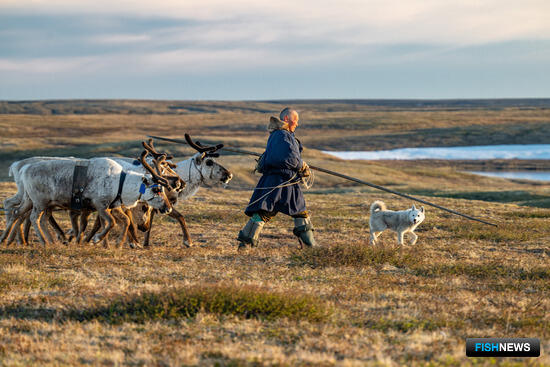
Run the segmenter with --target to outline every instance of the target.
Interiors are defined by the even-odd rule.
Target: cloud
[[[92,43],[105,44],[119,44],[138,43],[145,42],[151,40],[151,36],[144,34],[103,34],[105,35],[94,36],[89,39]]]
[[[533,78],[543,90],[543,81],[538,70],[550,60],[550,23],[546,18],[550,11],[550,2],[539,0],[512,1],[508,0],[343,0],[336,2],[301,1],[209,0],[198,1],[164,0],[151,1],[139,0],[1,0],[0,7],[0,79],[16,85],[26,83],[32,90],[33,78],[48,80],[48,74],[55,74],[51,79],[77,80],[109,84],[107,88],[122,88],[125,83],[156,80],[167,80],[186,84],[193,79],[206,96],[208,87],[215,91],[227,85],[218,80],[249,80],[250,88],[266,79],[276,82],[280,76],[290,75],[308,84],[315,93],[325,86],[334,94],[332,85],[340,85],[343,91],[361,80],[363,85],[354,87],[357,95],[377,79],[379,91],[394,89],[386,80],[402,75],[412,81],[417,74],[431,75],[435,67],[444,78],[461,69],[464,75],[477,73],[479,79],[482,64],[491,72],[494,65],[507,66],[498,77],[504,82],[513,75],[534,70]],[[7,93],[13,87],[4,87]]]
[[[546,20],[550,11],[550,2],[543,0],[525,0],[520,2],[508,0],[409,0],[342,0],[337,2],[321,3],[317,1],[299,1],[281,0],[274,2],[247,0],[237,0],[229,2],[221,0],[185,1],[178,0],[138,1],[85,0],[76,2],[67,0],[4,0],[0,6],[0,10],[15,12],[38,12],[46,14],[89,14],[149,17],[162,17],[183,19],[198,22],[211,22],[212,32],[223,40],[223,32],[228,26],[235,25],[258,37],[266,33],[278,34],[281,40],[285,35],[306,40],[313,37],[330,37],[331,41],[356,44],[417,42],[475,44],[510,40],[550,38],[550,23]]]
[[[64,73],[88,70],[96,69],[98,60],[90,57],[77,57],[73,58],[44,58],[22,59],[12,59],[0,58],[0,73],[12,73],[12,72],[28,74],[46,74],[63,72]]]

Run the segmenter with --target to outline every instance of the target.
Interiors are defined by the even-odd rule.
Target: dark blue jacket
[[[303,163],[301,158],[302,144],[295,138],[294,134],[287,130],[280,129],[272,131],[269,137],[263,159],[263,174],[258,183],[250,200],[249,205],[245,210],[245,214],[251,216],[260,210],[271,212],[275,211],[290,215],[294,215],[302,212],[306,210],[305,200],[301,189],[298,183],[273,190],[264,188],[277,186],[287,181],[301,169]],[[293,181],[299,182],[299,177],[296,177]]]

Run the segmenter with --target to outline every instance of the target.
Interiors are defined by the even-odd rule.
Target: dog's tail
[[[377,211],[383,211],[387,209],[385,203],[379,200],[376,200],[378,201],[373,202],[370,207],[370,211],[371,215]]]

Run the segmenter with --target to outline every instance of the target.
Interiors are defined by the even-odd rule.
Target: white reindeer
[[[174,206],[177,201],[183,201],[193,196],[198,191],[200,187],[220,184],[227,185],[233,176],[231,172],[218,163],[213,158],[220,156],[216,151],[222,148],[222,144],[207,147],[203,146],[198,142],[194,143],[188,134],[185,134],[185,138],[189,145],[198,151],[190,158],[186,160],[178,162],[174,170],[183,180],[186,184],[185,188],[179,193],[176,199],[171,201]],[[139,229],[145,232],[144,241],[144,247],[149,246],[149,242],[153,219],[155,212],[150,206],[144,205],[138,205],[132,211],[134,218],[145,218],[149,217],[149,220],[144,222],[137,222]],[[168,215],[177,220],[181,227],[183,234],[183,245],[189,247],[193,244],[183,215],[174,208]],[[149,149],[151,154],[159,154],[154,151],[154,147],[151,145],[145,149]],[[144,212],[150,214],[143,216]]]
[[[77,161],[80,159],[73,157],[47,157],[39,156],[29,158],[14,162],[9,166],[9,176],[14,178],[18,190],[16,194],[4,200],[3,204],[7,223],[11,222],[15,211],[21,203],[25,194],[22,182],[20,180],[20,171],[25,165],[37,162],[49,160],[64,160]],[[57,235],[58,240],[66,242],[65,236],[63,232],[51,215],[50,210],[46,214]],[[31,221],[25,220],[26,228],[17,228],[18,242],[24,244],[28,235],[22,236],[22,232],[28,234],[28,225]]]
[[[24,190],[20,181],[20,171],[25,165],[36,162],[52,160],[64,160],[78,162],[84,162],[84,160],[73,157],[32,157],[12,163],[9,170],[9,175],[13,176],[19,191],[13,196],[4,201],[4,205],[6,212],[6,223],[10,222],[13,211],[20,204],[24,194]],[[171,186],[177,188],[174,190],[168,190],[166,193],[169,199],[174,200],[174,196],[185,187],[185,182],[172,170],[168,164],[163,164],[163,160],[166,158],[166,154],[158,154],[158,161],[150,157],[146,157],[147,164],[154,164],[163,177],[169,181]],[[77,237],[77,243],[81,243],[83,234],[86,227],[89,215],[93,212],[93,208],[85,208],[82,210],[71,210],[71,218],[72,228],[68,233],[70,241],[73,237]],[[148,174],[148,169],[143,166],[140,161],[132,158],[116,157],[111,157],[112,160],[118,163],[123,167],[124,171],[133,171],[143,174]],[[26,244],[31,223],[29,219],[30,210],[26,219],[23,221],[25,226],[21,225],[21,228],[15,228],[14,232],[8,240],[8,245],[14,238],[15,233],[19,244]],[[45,214],[56,233],[58,239],[67,244],[65,235],[51,214],[51,209],[48,209]],[[129,216],[132,223],[131,212],[125,208],[115,208],[112,214],[118,214],[117,218],[121,218],[124,223],[124,215]],[[137,243],[137,235],[133,224],[129,233],[133,243]],[[139,218],[139,213],[136,213],[140,221],[146,221],[148,218]],[[96,233],[100,224],[98,220]],[[144,147],[148,147],[144,141],[143,143]],[[80,225],[77,223],[80,216]],[[124,210],[124,214],[119,213]],[[49,232],[45,233],[49,236]],[[91,240],[91,236],[87,240]]]
[[[171,212],[171,205],[165,194],[163,186],[155,182],[161,183],[165,186],[169,186],[168,182],[151,170],[152,177],[132,171],[126,172],[126,179],[119,191],[120,178],[124,168],[113,160],[106,158],[94,158],[89,160],[87,174],[88,182],[82,194],[83,198],[89,200],[90,206],[96,209],[104,224],[104,229],[92,239],[96,243],[102,240],[113,226],[114,219],[110,213],[110,208],[117,208],[123,206],[130,208],[136,205],[139,200],[144,200],[150,205],[162,212]],[[51,160],[27,164],[20,171],[20,182],[23,186],[24,194],[23,200],[16,210],[0,240],[0,244],[4,240],[13,227],[15,220],[19,220],[31,209],[30,219],[41,243],[45,245],[51,239],[42,221],[44,212],[52,207],[69,208],[71,203],[73,174],[76,162],[66,160]],[[126,216],[120,244],[124,242],[130,221]],[[44,233],[48,234],[49,239],[44,237]]]

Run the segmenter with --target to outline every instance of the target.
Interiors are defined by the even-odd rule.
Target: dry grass
[[[548,269],[550,212],[508,204],[490,203],[468,209],[471,215],[489,211],[502,227],[487,230],[431,209],[419,230],[419,243],[413,248],[396,248],[394,234],[383,233],[383,248],[368,247],[365,208],[357,205],[358,199],[381,198],[394,207],[406,204],[387,195],[354,193],[306,195],[314,216],[317,237],[324,249],[299,250],[291,232],[291,220],[277,216],[263,232],[261,247],[238,253],[234,237],[246,218],[241,212],[249,191],[203,190],[184,208],[196,246],[190,249],[181,248],[178,224],[164,218],[153,231],[154,245],[149,251],[86,246],[81,247],[57,245],[50,248],[9,246],[0,249],[2,299],[0,303],[0,347],[6,364],[39,362],[46,365],[127,364],[193,364],[250,365],[258,364],[337,365],[369,364],[376,365],[460,365],[473,362],[464,357],[464,338],[479,336],[534,336],[543,339],[543,351],[548,348],[550,276]],[[248,309],[248,302],[259,294],[268,310],[307,298],[305,316],[293,315],[251,317],[236,310]],[[234,308],[211,309],[214,297],[194,310],[202,310],[186,316],[184,302],[222,286],[222,299],[230,298]],[[502,241],[510,233],[507,224],[515,221],[515,230],[528,235],[526,239]],[[490,234],[472,239],[457,234],[462,227]],[[311,309],[324,315],[324,306],[333,311],[331,317],[309,317]],[[446,205],[461,207],[463,200],[447,199]],[[258,290],[239,300],[239,290]],[[14,185],[2,184],[6,192],[12,192]],[[170,289],[181,290],[179,302]],[[479,359],[476,364],[492,364],[487,360]],[[536,361],[550,363],[545,355]],[[262,295],[276,295],[275,301]]]
[[[259,248],[237,252],[235,236],[247,219],[242,212],[256,178],[250,173],[253,163],[248,157],[224,156],[219,160],[239,175],[228,189],[203,189],[180,208],[186,217],[196,246],[188,249],[181,247],[180,225],[167,218],[157,218],[150,249],[109,248],[58,244],[42,249],[34,239],[31,247],[1,246],[0,257],[0,365],[107,365],[150,366],[181,365],[260,366],[267,365],[331,366],[375,366],[550,365],[546,351],[550,349],[550,209],[517,204],[550,197],[548,186],[467,175],[445,165],[427,166],[423,163],[394,164],[338,161],[310,149],[306,153],[308,161],[405,192],[415,192],[424,199],[499,223],[495,229],[428,207],[426,220],[417,230],[420,239],[414,247],[397,248],[395,234],[383,232],[381,247],[368,247],[368,205],[378,198],[394,209],[410,206],[409,201],[318,174],[315,187],[305,195],[322,249],[299,250],[290,219],[279,215],[265,227]],[[540,337],[542,342],[542,356],[537,359],[467,359],[464,352],[465,337]],[[449,126],[481,116],[473,111],[461,115],[439,111],[440,119],[429,124]],[[142,139],[143,131],[130,129],[126,138],[109,134],[104,141]],[[0,182],[0,200],[15,193],[15,185],[10,182]],[[258,136],[243,138],[239,142],[253,150],[265,136],[258,132]],[[511,120],[530,119],[532,115],[506,111],[493,111]],[[67,118],[77,121],[80,116],[49,116],[63,128]],[[70,227],[66,213],[55,213],[64,228]],[[223,121],[200,116],[207,124],[220,125]],[[20,117],[3,115],[5,125]],[[48,138],[38,139],[36,146],[47,143]],[[159,123],[166,116],[151,115]],[[12,137],[7,140],[18,142],[24,137]],[[105,115],[89,115],[99,121]],[[0,229],[6,224],[2,216]]]

